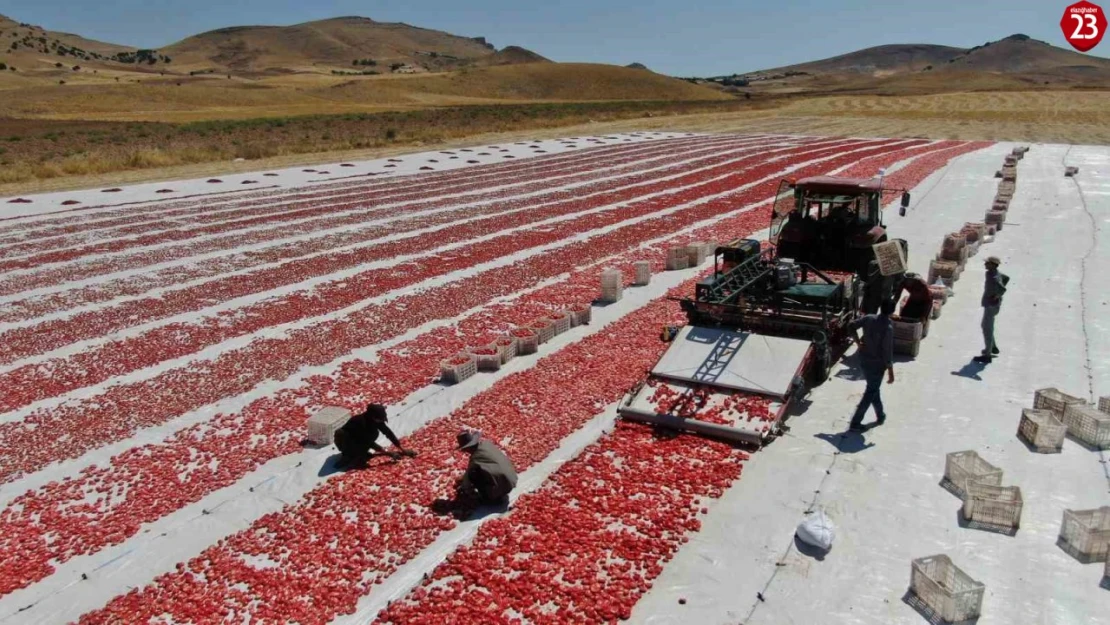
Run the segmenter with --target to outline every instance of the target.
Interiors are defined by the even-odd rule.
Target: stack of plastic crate
[[[528,323],[527,327],[533,330],[537,334],[539,344],[543,344],[551,340],[555,335],[555,327],[552,321],[544,318],[540,318]]]
[[[695,267],[700,265],[706,259],[706,248],[704,242],[695,242],[687,245],[685,249],[688,257],[688,267]]]
[[[335,432],[345,424],[351,418],[351,411],[345,408],[333,406],[326,406],[319,410],[309,418],[308,423],[307,439],[314,445],[323,446],[329,445],[333,442]]]
[[[1066,426],[1060,421],[1052,411],[1041,409],[1023,409],[1018,430],[1019,437],[1027,442],[1037,453],[1060,453],[1067,431]]]
[[[924,334],[923,324],[920,322],[912,322],[897,320],[892,320],[894,332],[893,342],[895,353],[916,356],[919,352],[921,340]]]
[[[689,256],[685,247],[668,248],[666,260],[666,270],[680,270],[687,269],[689,265]]]
[[[1102,413],[1110,414],[1110,396],[1104,396],[1099,398],[1098,408]]]
[[[601,273],[601,301],[609,303],[619,302],[623,294],[623,275],[621,271],[617,269],[607,269]]]
[[[1088,563],[1101,561],[1106,558],[1110,549],[1110,506],[1104,506],[1096,509],[1064,511],[1057,545],[1081,562]]]
[[[975,619],[980,616],[985,588],[985,585],[973,579],[956,566],[947,555],[935,555],[913,560],[911,564],[911,603],[915,603],[927,613],[931,613],[930,621],[938,620],[949,623],[958,623]]]
[[[460,353],[441,361],[441,380],[445,382],[456,384],[461,382],[471,377],[477,373],[477,359],[472,355],[465,352]]]
[[[651,265],[650,261],[638,261],[633,264],[635,274],[633,284],[636,286],[645,286],[650,283],[651,275]]]

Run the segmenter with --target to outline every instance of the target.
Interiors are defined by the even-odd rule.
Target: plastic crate
[[[502,362],[501,352],[496,345],[491,345],[467,347],[466,352],[475,358],[477,371],[497,371],[501,368]]]
[[[988,224],[995,225],[997,230],[1001,230],[1005,221],[1006,211],[1002,210],[996,210],[992,209],[987,211],[985,214],[985,220]]]
[[[505,335],[496,339],[491,345],[499,352],[502,364],[508,363],[517,355],[518,342],[517,338],[511,335]]]
[[[1019,528],[1023,505],[1022,497],[1020,488],[1015,486],[1000,486],[974,481],[969,481],[966,488],[963,509],[964,518],[969,522],[1000,528]]]
[[[951,233],[945,236],[942,246],[942,250],[945,251],[957,252],[967,244],[967,239],[966,235],[962,233]]]
[[[1067,430],[1066,426],[1060,421],[1052,411],[1040,409],[1023,409],[1017,434],[1039,453],[1059,453],[1062,449],[1063,443]]]
[[[1110,550],[1110,506],[1104,506],[1096,509],[1084,510],[1064,510],[1058,544],[1072,556],[1084,563],[1089,563],[1105,560]]]
[[[460,353],[441,361],[441,380],[448,383],[457,384],[471,377],[477,373],[477,359],[472,355],[466,352],[460,352]]]
[[[966,495],[968,482],[974,482],[996,485],[1000,485],[1003,478],[1003,471],[986,461],[976,452],[972,450],[947,453],[944,474],[944,481],[956,494],[962,498]]]
[[[705,244],[701,242],[696,242],[687,245],[685,249],[688,257],[688,267],[694,267],[698,266],[705,261],[706,253]]]
[[[880,273],[885,276],[898,274],[906,271],[906,260],[904,252],[900,243],[896,240],[884,242],[873,245],[872,249],[879,267]]]
[[[576,325],[584,325],[589,324],[592,318],[592,308],[591,304],[581,303],[572,305],[570,309],[569,309],[576,319]]]
[[[551,340],[555,335],[554,323],[547,319],[541,318],[529,323],[527,327],[533,330],[537,334],[538,340],[538,344],[543,344]]]
[[[1067,433],[1078,440],[1096,448],[1110,448],[1110,414],[1103,413],[1093,406],[1085,403],[1073,403],[1066,407],[1062,421],[1067,428]]]
[[[958,263],[954,261],[942,261],[932,261],[930,264],[930,275],[944,279],[952,279],[956,278],[958,269]],[[935,279],[929,282],[935,282]]]
[[[933,321],[940,318],[943,308],[942,302],[938,300],[934,300],[932,305],[932,309],[930,317]]]
[[[911,566],[911,580],[910,589],[913,595],[922,602],[927,609],[940,619],[949,623],[957,623],[977,618],[980,614],[985,589],[985,585],[971,578],[952,562],[948,556],[941,554],[913,560]]]
[[[556,336],[569,331],[573,324],[572,315],[566,311],[557,311],[546,315],[545,318],[553,322]]]
[[[669,248],[667,253],[666,264],[666,270],[683,270],[689,268],[689,257],[684,247]]]
[[[948,295],[948,291],[947,287],[932,285],[929,288],[934,304],[938,303],[942,305],[947,303]]]
[[[527,355],[536,353],[538,351],[539,339],[538,333],[534,330],[525,326],[513,329],[509,334],[517,340],[516,355]]]
[[[352,415],[351,411],[345,408],[332,406],[328,406],[320,409],[308,419],[307,434],[306,438],[314,445],[324,446],[329,445],[333,442],[335,432],[348,422]]]
[[[898,320],[892,320],[893,332],[893,337],[895,341],[909,341],[921,339],[924,335],[924,330],[922,322],[910,322]]]
[[[1104,396],[1099,398],[1098,407],[1099,410],[1104,413],[1110,414],[1110,396]]]
[[[1075,404],[1080,404],[1085,401],[1081,398],[1064,393],[1052,387],[1035,390],[1033,408],[1049,410],[1055,413],[1058,418],[1062,418],[1068,405]]]
[[[648,261],[638,261],[633,264],[634,270],[634,280],[633,284],[637,286],[645,286],[650,284],[651,274],[651,263]]]
[[[893,342],[893,353],[915,357],[919,354],[921,339],[904,340],[895,339]]]
[[[623,275],[621,271],[616,269],[609,269],[601,272],[601,293],[600,300],[604,302],[613,303],[620,301],[623,294]]]

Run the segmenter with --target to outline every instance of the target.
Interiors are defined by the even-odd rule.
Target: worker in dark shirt
[[[1000,352],[994,338],[995,317],[999,314],[1004,294],[1006,293],[1009,277],[999,271],[1000,259],[994,255],[986,259],[985,264],[986,273],[984,291],[981,301],[983,312],[981,326],[985,344],[983,352],[972,360],[988,365]]]
[[[884,300],[879,314],[865,315],[852,322],[849,327],[853,334],[852,338],[859,347],[859,358],[866,382],[866,389],[857,407],[850,424],[850,431],[863,431],[862,420],[867,409],[873,405],[877,418],[876,425],[882,425],[886,418],[880,395],[883,373],[887,373],[888,383],[893,383],[895,379],[893,365],[893,326],[890,316],[895,308],[895,300]],[[859,329],[863,330],[862,341],[856,333]]]
[[[464,431],[457,436],[458,450],[471,455],[465,473],[456,484],[456,493],[463,498],[476,493],[481,503],[502,505],[508,503],[508,495],[516,485],[518,477],[516,471],[508,457],[490,441],[482,438],[480,432]]]
[[[370,449],[396,460],[402,456],[413,457],[417,454],[404,448],[397,437],[387,424],[387,415],[385,406],[378,404],[369,404],[364,412],[353,416],[335,432],[334,442],[342,455],[339,464],[340,468],[364,466],[372,456]],[[376,442],[380,434],[385,435],[400,452],[386,451]]]
[[[928,285],[917,273],[906,273],[895,293],[894,302],[900,301],[903,291],[908,292],[909,296],[906,302],[902,307],[899,316],[904,321],[925,323],[928,319],[932,312],[933,298]]]

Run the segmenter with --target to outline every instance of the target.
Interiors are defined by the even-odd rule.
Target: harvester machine
[[[697,283],[693,297],[677,298],[688,319],[685,326],[665,328],[662,338],[672,344],[645,377],[623,399],[618,410],[622,418],[758,446],[780,435],[790,404],[804,396],[809,388],[823,383],[850,343],[849,324],[862,314],[877,310],[883,298],[889,298],[903,275],[907,248],[903,240],[888,241],[882,221],[882,181],[822,177],[783,181],[775,202],[767,246],[754,239],[738,239],[715,248],[713,273]],[[897,263],[878,257],[877,248],[896,246]],[[908,205],[909,195],[902,193],[902,208]]]

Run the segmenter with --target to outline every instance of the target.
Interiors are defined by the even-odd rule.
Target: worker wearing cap
[[[336,431],[334,441],[341,454],[339,464],[340,468],[364,466],[371,456],[370,449],[396,460],[403,456],[414,457],[416,453],[403,447],[398,438],[387,424],[387,413],[384,405],[374,403],[368,405],[365,411],[352,417]],[[383,433],[401,452],[385,451],[376,441]]]
[[[478,431],[463,431],[456,436],[459,450],[471,456],[465,473],[456,486],[457,493],[464,496],[476,492],[481,502],[485,504],[508,504],[508,495],[517,484],[517,473],[508,457],[490,441],[483,438]]]
[[[994,338],[995,319],[999,312],[1003,297],[1007,289],[1009,277],[998,271],[1000,260],[997,256],[990,256],[985,261],[986,270],[984,291],[981,302],[983,308],[982,327],[985,345],[982,354],[974,358],[974,361],[986,364],[992,362],[993,357],[1000,353]]]
[[[860,363],[866,382],[866,388],[853,416],[849,429],[857,432],[863,430],[862,420],[868,408],[873,406],[876,414],[876,425],[881,425],[885,422],[886,416],[880,395],[883,373],[887,373],[888,383],[893,383],[895,379],[893,365],[893,326],[890,317],[895,308],[895,300],[884,300],[881,305],[880,313],[862,316],[851,323],[848,328],[852,333],[851,338],[857,343]],[[863,329],[863,336],[861,341],[856,332]]]
[[[932,312],[933,296],[926,281],[919,275],[915,273],[906,273],[895,293],[894,301],[900,301],[904,289],[910,296],[902,307],[899,316],[904,321],[925,323],[928,319]]]

